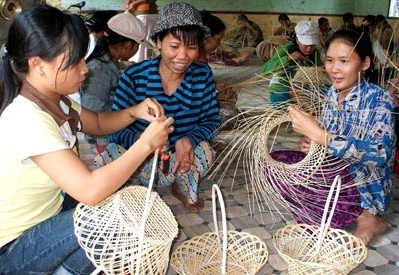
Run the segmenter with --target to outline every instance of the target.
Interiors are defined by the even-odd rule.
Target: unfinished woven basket
[[[287,36],[271,36],[258,44],[256,48],[256,53],[259,58],[263,61],[266,61],[273,57],[274,54],[278,49],[280,47],[288,42]]]
[[[293,78],[291,80],[292,83],[305,84],[312,84],[313,86],[330,85],[331,85],[331,82],[326,72],[322,67],[316,66],[299,66],[297,71]]]
[[[255,274],[261,269],[268,259],[268,250],[266,244],[258,237],[245,232],[240,232],[227,230],[227,226],[225,208],[221,192],[217,185],[213,185],[212,191],[213,207],[213,213],[215,228],[215,232],[206,233],[195,237],[182,243],[172,254],[170,264],[179,274],[190,275],[208,275],[227,274],[232,275]],[[223,230],[219,232],[218,230],[216,212],[216,198],[215,191],[217,194],[221,209]]]
[[[278,230],[273,236],[273,242],[278,252],[288,264],[288,273],[294,275],[310,275],[314,274],[327,275],[347,274],[367,259],[367,248],[361,240],[353,235],[341,229],[334,229],[329,227],[338,198],[341,181],[337,175],[331,188],[324,211],[321,226],[315,226],[304,224],[296,224],[288,225],[283,228]],[[334,202],[326,223],[326,217],[330,203],[332,194],[336,185],[338,186]]]
[[[166,274],[169,262],[169,255],[172,242],[178,234],[178,225],[170,209],[156,192],[151,191],[155,172],[158,154],[156,152],[149,187],[133,186],[126,187],[115,193],[100,203],[94,206],[79,203],[74,213],[75,234],[81,247],[85,250],[87,256],[97,268],[93,275],[101,271],[107,274]]]

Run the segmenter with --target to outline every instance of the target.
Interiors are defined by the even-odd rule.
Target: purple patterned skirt
[[[330,226],[334,228],[345,228],[354,222],[363,210],[360,206],[360,195],[356,186],[353,186],[353,182],[348,166],[344,169],[334,169],[333,164],[323,164],[320,170],[313,174],[309,186],[299,185],[290,185],[280,182],[276,183],[273,179],[269,181],[273,183],[274,188],[286,202],[290,206],[293,216],[298,223],[302,223],[320,225],[321,219],[330,187],[337,175],[341,175],[342,185],[337,205]],[[299,151],[275,151],[270,154],[274,160],[288,164],[293,164],[299,162],[305,158],[306,154]]]

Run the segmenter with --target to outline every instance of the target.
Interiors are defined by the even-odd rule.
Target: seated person
[[[165,186],[172,186],[172,194],[180,200],[189,211],[197,213],[204,207],[204,200],[198,196],[199,182],[208,170],[213,162],[214,152],[210,146],[209,142],[216,133],[220,125],[219,110],[215,90],[215,82],[211,68],[206,64],[197,61],[200,47],[208,29],[202,23],[200,12],[190,5],[182,2],[175,2],[161,8],[158,14],[157,24],[152,37],[161,53],[158,57],[128,66],[122,74],[114,97],[113,110],[116,111],[132,105],[133,102],[139,103],[150,97],[156,100],[164,109],[166,115],[174,118],[175,133],[169,135],[170,157],[165,162],[161,162],[162,169],[158,170],[157,176],[161,184]],[[129,148],[142,134],[149,124],[143,120],[138,120],[122,130],[109,136],[110,141],[118,144],[125,148]],[[146,162],[133,177],[133,183],[138,184],[148,185],[152,167],[152,161],[148,158]]]
[[[227,30],[225,39],[224,40],[227,46],[236,49],[244,48],[249,47],[256,47],[263,39],[263,33],[259,26],[254,22],[248,19],[248,17],[244,14],[240,14],[237,18],[234,24]]]
[[[218,17],[214,15],[207,11],[201,11],[201,15],[204,25],[210,29],[210,36],[205,39],[203,43],[203,47],[200,48],[200,52],[199,54],[198,61],[201,61],[207,63],[209,62],[208,56],[218,48],[223,38],[225,33],[226,27],[223,21]],[[226,100],[230,98],[230,93],[229,85],[223,82],[219,82],[215,85],[218,92],[218,99],[222,100]]]
[[[375,18],[375,27],[372,34],[380,43],[384,50],[388,51],[388,53],[392,53],[394,47],[393,38],[393,29],[386,19],[385,16],[381,15],[377,15]]]
[[[291,22],[290,18],[289,17],[286,13],[283,13],[278,16],[278,20],[280,24],[280,27],[276,29],[273,33],[273,35],[280,35],[284,36],[291,37],[293,36],[295,31],[294,31],[296,24],[296,23]]]
[[[319,43],[319,30],[318,25],[310,21],[301,21],[296,25],[295,30],[294,40],[280,47],[270,60],[265,63],[262,68],[262,74],[270,74],[271,78],[268,89],[270,96],[270,103],[277,103],[284,102],[290,100],[292,96],[290,93],[291,88],[289,80],[293,78],[297,71],[299,66],[318,66],[322,64],[320,54],[316,47]]]
[[[241,24],[243,27],[252,28],[255,32],[254,42],[252,46],[255,47],[264,39],[263,36],[263,32],[259,26],[258,24],[257,24],[253,21],[249,20],[247,16],[244,14],[240,14],[237,20],[239,24]]]
[[[128,61],[130,57],[136,53],[142,40],[146,35],[146,29],[142,22],[130,13],[125,12],[113,16],[108,22],[108,28],[104,33],[103,37],[99,39],[93,51],[86,60],[89,72],[85,80],[80,89],[81,99],[82,106],[96,112],[112,111],[113,96],[123,67],[120,61]],[[108,142],[108,136],[101,136],[84,135],[88,142],[95,145],[98,153],[103,152]]]
[[[318,19],[318,23],[320,32],[320,42],[323,47],[324,43],[328,38],[328,37],[332,35],[333,31],[329,24],[329,20],[325,17],[321,17]]]
[[[343,24],[341,27],[341,29],[346,29],[357,30],[358,28],[354,23],[354,17],[352,13],[348,12],[342,16]]]
[[[222,39],[223,39],[226,27],[223,21],[218,17],[214,15],[207,11],[201,11],[202,22],[210,29],[210,36],[205,39],[203,43],[203,47],[200,48],[200,52],[199,56],[197,60],[203,62],[208,63],[208,58],[209,54],[215,51],[220,45]],[[236,95],[228,83],[216,81],[217,98],[219,105],[220,110],[219,114],[220,114],[222,123],[227,121],[231,121],[230,125],[224,125],[223,129],[230,128],[236,122],[231,120],[238,112],[235,107],[236,99]]]

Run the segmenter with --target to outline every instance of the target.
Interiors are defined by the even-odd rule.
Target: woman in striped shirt
[[[141,102],[150,97],[157,100],[164,108],[166,117],[174,117],[175,131],[169,135],[170,151],[170,159],[162,161],[163,169],[159,169],[158,176],[161,183],[166,186],[172,186],[172,192],[186,207],[191,212],[199,212],[203,207],[204,203],[202,199],[198,197],[198,182],[208,170],[213,161],[214,153],[208,142],[214,136],[220,125],[219,113],[215,90],[215,81],[210,67],[202,62],[196,62],[201,44],[208,30],[202,23],[199,11],[188,3],[178,2],[164,6],[159,12],[153,38],[161,53],[159,57],[129,66],[122,75],[114,98],[113,109],[116,111]],[[138,120],[126,128],[110,136],[110,141],[118,144],[125,148],[129,148],[147,127],[149,122],[142,120]],[[149,159],[133,177],[133,184],[148,184],[152,163]]]

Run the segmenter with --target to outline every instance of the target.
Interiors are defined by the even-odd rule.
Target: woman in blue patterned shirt
[[[390,93],[373,84],[367,82],[364,78],[365,74],[372,66],[372,45],[367,35],[350,30],[341,30],[334,33],[330,40],[326,42],[327,50],[325,64],[326,70],[334,84],[327,93],[328,99],[322,111],[322,128],[312,116],[294,107],[289,108],[294,130],[308,137],[302,139],[300,146],[302,151],[309,151],[310,139],[323,145],[327,146],[329,153],[348,162],[351,173],[355,180],[364,181],[357,189],[360,195],[359,203],[362,209],[353,219],[357,226],[354,234],[368,244],[372,241],[374,237],[385,232],[389,226],[377,215],[388,210],[392,189],[392,181],[393,161],[395,145],[394,120],[394,111],[393,100]]]
[[[159,179],[163,185],[168,186],[172,185],[172,193],[192,212],[198,212],[203,208],[204,202],[198,196],[198,182],[204,175],[213,161],[213,151],[208,142],[215,134],[220,125],[220,120],[215,88],[215,81],[210,67],[202,62],[196,62],[201,44],[207,29],[202,23],[199,11],[189,4],[179,2],[164,6],[159,12],[153,38],[161,52],[160,56],[154,59],[135,64],[125,69],[118,84],[114,99],[113,110],[119,110],[139,103],[150,97],[156,100],[164,107],[166,117],[173,117],[175,130],[169,137],[171,153],[169,163],[163,161],[163,171],[158,172]],[[129,148],[137,139],[148,125],[148,121],[138,120],[126,128],[110,136],[110,141],[118,144],[125,148]],[[140,172],[133,175],[133,182],[139,184],[148,184],[152,163],[149,159],[146,164],[141,167]]]

